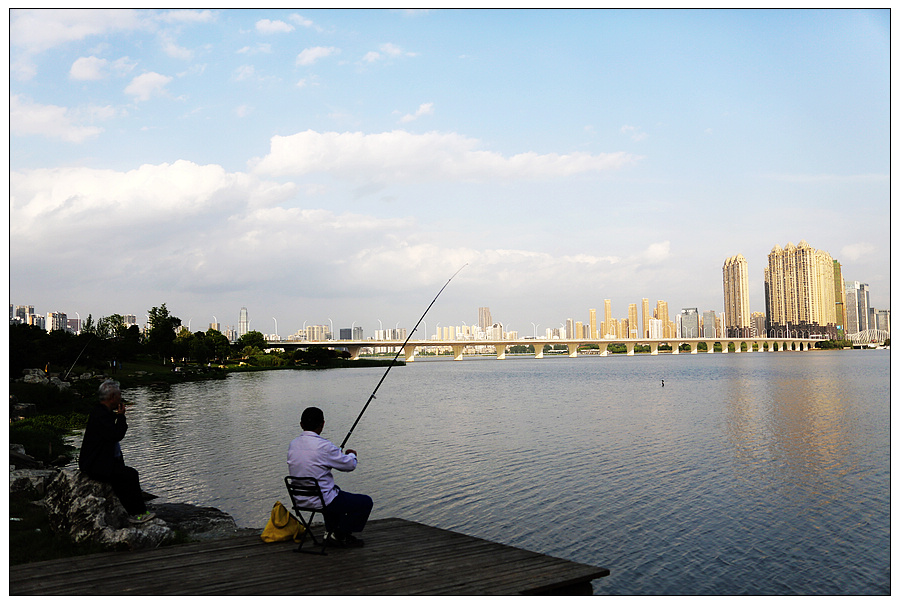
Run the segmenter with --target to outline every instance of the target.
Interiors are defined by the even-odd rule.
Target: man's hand
[[[355,450],[351,449],[348,449],[344,452],[347,454],[351,454],[358,457],[357,453]]]

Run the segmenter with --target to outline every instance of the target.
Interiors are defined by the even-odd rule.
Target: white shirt
[[[290,443],[287,458],[290,476],[303,477],[312,477],[317,478],[327,506],[336,497],[339,490],[335,485],[331,470],[336,469],[340,471],[353,471],[357,465],[356,455],[343,453],[337,446],[313,431],[304,431]],[[318,506],[317,498],[312,499],[298,500],[298,504]]]

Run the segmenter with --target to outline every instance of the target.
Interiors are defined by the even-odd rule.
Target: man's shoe
[[[326,533],[325,540],[326,546],[340,548],[354,548],[363,547],[363,541],[350,534],[343,535],[335,533]]]
[[[356,548],[363,547],[364,541],[361,539],[355,537],[351,534],[347,534],[343,539],[343,547],[352,548]]]
[[[143,513],[135,516],[128,517],[132,524],[142,524],[150,520],[154,519],[157,515],[153,512],[147,511]]]

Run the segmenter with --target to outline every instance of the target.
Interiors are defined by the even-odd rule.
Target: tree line
[[[265,352],[266,340],[262,332],[250,331],[232,344],[220,331],[211,328],[205,331],[178,330],[182,325],[181,319],[172,315],[163,303],[148,310],[148,329],[143,334],[137,325],[126,325],[123,315],[114,314],[95,320],[89,314],[78,334],[62,330],[47,331],[38,327],[20,324],[10,324],[10,362],[11,376],[19,376],[24,369],[36,368],[65,373],[75,366],[98,370],[107,370],[141,357],[149,357],[163,364],[192,363],[201,364],[239,362],[261,366],[279,366],[300,363],[316,365],[341,355],[336,351],[317,348],[290,352]]]

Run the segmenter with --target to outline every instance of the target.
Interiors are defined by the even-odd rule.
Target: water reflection
[[[876,593],[889,587],[889,469],[887,356],[813,352],[764,355],[695,355],[591,358],[421,361],[394,370],[347,444],[360,452],[359,470],[338,476],[338,485],[374,497],[373,518],[397,516],[611,569],[614,574],[595,583],[596,593]],[[322,406],[326,414],[325,436],[340,443],[384,370],[374,368],[349,371],[285,372],[233,375],[224,381],[179,385],[168,391],[143,389],[127,393],[135,401],[125,445],[128,462],[140,469],[145,485],[169,499],[221,507],[244,526],[261,526],[282,489],[287,443],[299,432],[299,412],[308,405]],[[862,561],[851,569],[848,560]]]

